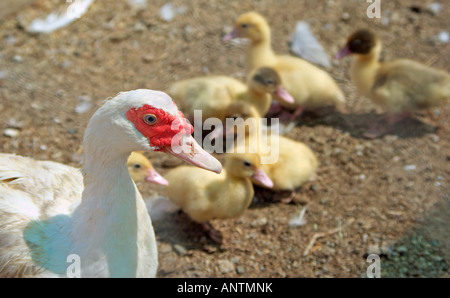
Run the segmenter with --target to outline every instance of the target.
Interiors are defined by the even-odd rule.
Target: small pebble
[[[408,165],[404,167],[404,170],[409,171],[416,170],[416,166],[414,165]]]
[[[428,8],[432,13],[436,15],[437,14],[441,11],[443,7],[442,8],[442,4],[435,2],[433,3],[431,3],[428,7]]]
[[[183,256],[187,254],[187,252],[186,247],[185,249],[182,245],[176,244],[173,247],[173,248],[178,255]]]
[[[245,267],[243,266],[237,266],[236,271],[238,274],[242,274],[245,273]]]
[[[224,274],[235,271],[235,267],[233,263],[228,260],[220,260],[218,261],[218,265],[219,271],[223,274]]]
[[[441,43],[448,43],[450,40],[450,36],[449,32],[445,31],[443,31],[438,34],[438,38]]]
[[[13,138],[18,136],[20,133],[21,132],[17,129],[12,128],[8,128],[4,130],[3,135],[7,137]]]
[[[23,59],[20,55],[16,55],[13,57],[13,61],[16,62],[22,62],[23,60]]]
[[[344,12],[341,17],[341,20],[344,21],[348,21],[350,18],[350,14],[346,12]]]

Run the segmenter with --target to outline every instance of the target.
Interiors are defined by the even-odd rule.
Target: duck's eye
[[[247,167],[250,167],[252,164],[250,162],[246,161],[244,161],[244,165]]]
[[[157,117],[153,114],[146,114],[143,119],[144,119],[145,123],[149,125],[152,125],[156,123],[157,121]]]
[[[269,85],[273,85],[274,83],[274,81],[270,79],[268,79],[267,81],[266,79],[266,84]]]
[[[140,169],[141,167],[141,165],[139,164],[134,164],[133,168],[134,167],[136,169]]]
[[[241,27],[245,29],[246,27],[247,29],[248,25],[247,23],[243,23],[242,25],[241,23]]]

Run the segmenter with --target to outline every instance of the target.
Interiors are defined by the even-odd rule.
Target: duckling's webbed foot
[[[389,133],[393,131],[395,127],[395,125],[411,115],[409,112],[404,112],[399,114],[397,113],[388,113],[379,120],[368,130],[363,134],[364,137],[372,139],[380,137]]]
[[[267,113],[267,115],[275,115],[281,112],[282,112],[283,108],[278,102],[274,101],[273,101]]]
[[[216,230],[209,222],[204,222],[201,224],[205,232],[211,240],[212,240],[218,244],[223,244],[223,237],[220,231]]]

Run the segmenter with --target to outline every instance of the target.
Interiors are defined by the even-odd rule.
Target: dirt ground
[[[287,136],[305,143],[312,148],[321,162],[316,181],[304,185],[290,205],[279,201],[290,194],[256,190],[256,198],[241,218],[211,222],[221,233],[226,242],[220,246],[207,239],[198,226],[179,213],[170,214],[162,221],[153,221],[159,245],[159,277],[366,277],[368,253],[381,255],[381,277],[449,277],[450,251],[450,121],[450,105],[448,101],[397,126],[393,133],[374,140],[363,139],[361,132],[382,110],[357,93],[349,78],[350,59],[334,62],[330,72],[347,96],[347,103],[341,110],[322,117],[306,116]],[[30,35],[22,29],[32,18],[43,15],[66,4],[56,0],[39,0],[0,20],[0,151],[79,166],[74,155],[80,144],[84,129],[90,116],[104,99],[123,91],[141,88],[164,90],[174,80],[207,74],[224,74],[243,79],[245,45],[222,44],[221,37],[231,28],[236,17],[246,11],[255,10],[266,16],[272,27],[274,50],[288,54],[290,37],[298,20],[307,21],[331,58],[344,43],[347,35],[357,28],[368,27],[378,32],[384,42],[383,59],[410,58],[448,71],[450,67],[449,44],[440,42],[436,37],[439,33],[450,29],[449,4],[441,0],[442,11],[433,14],[427,7],[434,1],[382,0],[382,19],[370,19],[366,16],[367,2],[363,0],[342,1],[284,0],[171,1],[187,9],[168,23],[160,19],[158,11],[167,1],[151,0],[143,10],[131,8],[128,1],[97,0],[82,18],[69,26],[48,35]],[[150,153],[156,168],[163,174],[179,162],[162,154]],[[164,187],[142,184],[140,188],[144,197],[164,195]],[[288,222],[305,207],[307,225],[290,229]],[[76,107],[84,101],[93,103],[87,112],[77,114]]]

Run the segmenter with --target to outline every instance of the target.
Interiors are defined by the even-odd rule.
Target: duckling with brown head
[[[392,131],[395,124],[407,117],[414,111],[438,105],[442,100],[450,98],[450,75],[445,71],[433,68],[408,59],[399,59],[388,62],[380,62],[379,59],[382,47],[380,38],[372,31],[365,29],[361,29],[350,35],[344,48],[335,57],[342,58],[352,54],[356,56],[353,60],[350,73],[351,79],[360,93],[367,97],[387,110],[386,120],[376,124],[363,135],[369,138],[376,138]]]

